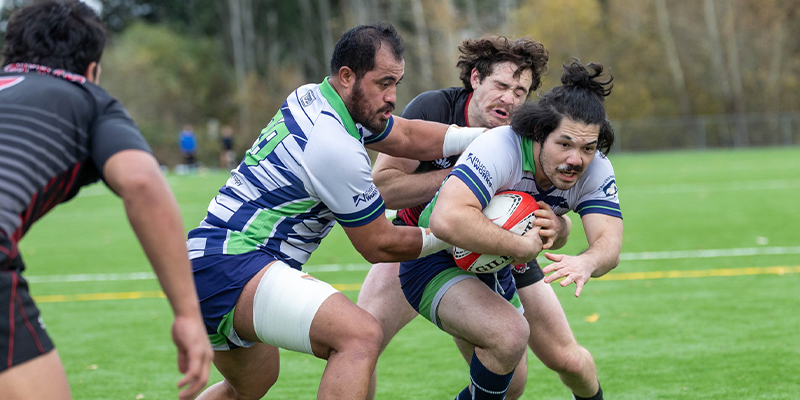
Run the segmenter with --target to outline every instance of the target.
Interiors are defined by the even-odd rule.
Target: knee
[[[576,344],[564,350],[557,353],[553,356],[546,359],[542,360],[546,367],[560,374],[578,375],[589,369],[593,369],[594,363],[593,359],[589,351],[579,345]]]
[[[364,357],[373,358],[377,359],[381,351],[384,337],[380,324],[371,315],[367,314],[367,318],[361,318],[360,321],[356,321],[352,324],[353,329],[349,330],[348,337],[343,339],[337,351],[342,352],[349,352],[362,355]]]
[[[243,387],[239,388],[235,387],[228,381],[224,380],[213,385],[203,393],[212,394],[213,398],[228,400],[257,400],[263,398],[271,387],[275,382],[277,378],[277,374],[276,373],[274,379],[267,377],[262,383],[256,387]]]
[[[494,354],[497,360],[513,369],[525,354],[527,347],[527,342],[529,334],[529,327],[524,319],[520,317],[520,322],[516,321],[503,326],[497,334],[492,340],[494,344],[491,350]]]

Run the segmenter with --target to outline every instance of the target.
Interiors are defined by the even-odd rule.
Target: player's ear
[[[473,68],[471,72],[470,81],[473,90],[475,90],[480,83],[481,81],[481,76],[479,72],[476,68]]]
[[[346,66],[342,66],[338,72],[338,79],[339,83],[342,87],[347,89],[351,88],[354,84],[356,79],[356,75],[350,68]]]
[[[89,81],[95,84],[99,84],[99,77],[101,72],[101,68],[99,63],[95,62],[91,62],[87,67],[86,71],[85,71],[84,75],[87,79]]]

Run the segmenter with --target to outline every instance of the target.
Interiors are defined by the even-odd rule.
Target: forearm
[[[431,216],[431,231],[440,239],[455,246],[474,252],[482,254],[503,255],[512,256],[518,259],[524,258],[530,253],[530,249],[525,249],[528,244],[521,236],[512,233],[498,226],[489,220],[479,209],[471,207],[448,207],[438,203]]]
[[[401,117],[395,117],[395,123],[393,129],[386,139],[369,145],[371,149],[394,156],[424,161],[428,161],[459,154],[468,146],[471,141],[483,133],[484,128],[464,128],[423,120],[408,120]]]
[[[415,174],[407,174],[401,171],[396,170],[383,172],[379,174],[373,173],[374,181],[379,190],[387,208],[392,209],[400,209],[412,207],[429,202],[433,197],[443,181],[449,173],[451,169],[447,169]]]
[[[597,278],[604,275],[616,267],[620,261],[620,256],[621,244],[610,238],[601,237],[591,244],[589,249],[577,256],[592,267],[591,277]]]
[[[176,316],[199,316],[199,305],[186,249],[184,228],[176,201],[163,177],[159,175],[156,179],[142,183],[127,189],[123,196],[127,216],[154,270]]]

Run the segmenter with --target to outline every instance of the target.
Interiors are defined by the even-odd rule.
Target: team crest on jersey
[[[21,76],[17,77],[6,77],[0,78],[0,90],[2,90],[8,88],[17,84],[23,81],[24,80],[24,76]]]
[[[315,101],[316,99],[312,91],[310,89],[307,93],[300,98],[300,103],[303,107],[307,107]]]
[[[441,169],[445,169],[449,168],[453,165],[452,164],[448,159],[449,158],[441,158],[432,162],[437,168]]]
[[[361,194],[353,196],[354,203],[356,207],[362,202],[368,202],[380,193],[373,183],[368,190]]]
[[[602,189],[602,190],[608,197],[612,197],[617,195],[618,191],[615,180],[615,176],[607,177],[603,184]]]
[[[488,170],[485,166],[473,153],[469,153],[466,159],[467,162],[471,163],[476,172],[481,176],[487,185],[487,186],[492,187],[491,176]]]

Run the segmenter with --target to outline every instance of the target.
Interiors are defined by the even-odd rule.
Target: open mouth
[[[496,108],[492,109],[492,114],[499,118],[503,119],[507,119],[509,117],[509,113],[505,110],[500,108]]]

